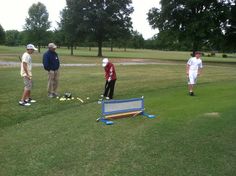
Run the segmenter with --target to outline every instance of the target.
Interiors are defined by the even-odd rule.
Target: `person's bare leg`
[[[194,96],[193,87],[194,85],[193,84],[189,84],[189,94],[190,96]]]
[[[28,90],[24,89],[22,96],[21,101],[23,101],[29,98],[30,96],[30,90]]]
[[[191,84],[189,84],[188,88],[189,86],[189,92],[193,92],[193,85]]]

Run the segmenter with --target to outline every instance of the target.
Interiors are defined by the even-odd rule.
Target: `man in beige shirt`
[[[29,104],[37,101],[31,99],[32,80],[32,61],[31,54],[36,50],[38,49],[32,44],[28,44],[26,47],[26,52],[22,55],[21,62],[21,71],[20,73],[23,78],[24,85],[24,89],[21,100],[19,101],[19,105],[24,106],[29,106],[32,104]]]

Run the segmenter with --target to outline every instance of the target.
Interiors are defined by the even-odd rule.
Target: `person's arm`
[[[29,79],[31,79],[31,77],[28,72],[27,67],[27,63],[26,62],[22,62],[23,66],[23,69],[26,74],[26,77]]]
[[[202,72],[202,68],[199,68],[198,70],[198,74],[199,76]]]
[[[113,69],[114,65],[113,67],[112,65],[109,71],[109,76],[108,81],[110,82],[112,79],[113,74],[114,70],[114,67]]]
[[[190,58],[187,63],[186,66],[186,74],[188,77],[190,68],[191,62],[191,58]]]
[[[186,67],[186,75],[189,75],[189,70],[190,66],[187,62]]]
[[[198,74],[199,76],[202,72],[202,68],[203,68],[202,62],[200,62],[198,70]]]
[[[43,56],[43,65],[45,70],[49,71],[50,70],[49,65],[49,61],[48,57],[49,57],[47,53],[46,52]]]

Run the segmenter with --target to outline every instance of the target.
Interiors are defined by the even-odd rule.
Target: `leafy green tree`
[[[25,31],[20,31],[19,34],[19,45],[25,45],[29,43],[31,43],[31,39],[30,41],[27,36],[27,32],[24,30]]]
[[[6,39],[5,44],[8,46],[15,46],[19,45],[19,33],[20,35],[19,31],[15,30],[7,30],[6,33]]]
[[[67,6],[69,7],[64,8],[61,13],[61,23],[60,21],[59,26],[61,33],[61,35],[64,35],[64,40],[68,47],[70,47],[71,51],[71,55],[73,55],[73,50],[79,37],[79,34],[78,21],[82,20],[80,18],[82,17],[78,17],[74,16],[77,14],[78,16],[78,11],[74,8],[72,7],[76,6],[71,2],[73,1],[67,1]],[[81,34],[80,32],[81,36],[84,36]]]
[[[30,7],[28,12],[29,16],[30,17],[26,18],[26,23],[24,27],[27,32],[28,36],[28,40],[32,40],[31,41],[36,43],[40,53],[40,48],[44,40],[45,41],[47,37],[47,31],[50,27],[50,22],[48,21],[49,15],[47,11],[46,6],[40,2],[36,3],[38,4],[34,4]]]
[[[5,32],[2,26],[0,24],[0,44],[4,44],[5,42]]]
[[[133,30],[131,42],[132,42],[132,47],[136,49],[143,49],[144,47],[144,39],[142,35],[143,34],[138,33],[140,32],[134,31]]]
[[[231,50],[235,51],[236,47],[236,41],[235,43],[236,39],[236,1],[234,1],[234,3],[230,8],[229,24],[228,25],[226,31],[226,39],[227,37],[226,47],[231,49]]]
[[[153,37],[146,40],[145,39],[145,44],[144,48],[147,49],[159,49],[156,43],[157,43],[157,40],[155,40],[156,35],[153,36]]]
[[[133,7],[131,7],[131,0],[119,0],[121,1],[113,0],[71,0],[67,0],[67,5],[66,9],[64,13],[67,20],[65,20],[68,27],[65,30],[68,36],[68,31],[72,30],[73,37],[78,39],[79,38],[88,38],[92,41],[96,41],[98,46],[98,56],[101,57],[102,55],[102,46],[104,41],[110,41],[116,39],[121,32],[126,31],[130,31],[132,28],[132,24],[130,15],[133,11]]]
[[[189,43],[193,53],[201,48],[201,46],[205,41],[211,42],[211,40],[215,38],[222,39],[223,33],[226,26],[228,11],[229,11],[228,4],[228,0],[223,0],[219,1],[215,0],[160,0],[161,9],[155,8],[150,9],[148,13],[148,17],[149,23],[153,28],[158,28],[161,34],[162,32],[167,31],[169,36],[175,36],[180,43],[183,41]]]
[[[57,29],[53,31],[53,40],[57,45],[59,47],[65,44],[65,36],[62,30],[58,29],[60,30]]]

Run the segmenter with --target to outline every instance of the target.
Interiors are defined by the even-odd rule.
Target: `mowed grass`
[[[215,64],[206,64],[203,73],[199,78],[195,97],[188,97],[185,72],[185,65],[182,63],[174,65],[169,63],[157,65],[138,65],[134,66],[116,65],[118,78],[115,93],[115,99],[121,99],[132,98],[144,96],[146,112],[159,115],[156,119],[151,119],[141,116],[116,120],[111,127],[94,121],[101,115],[101,105],[96,103],[103,90],[104,83],[102,66],[84,67],[62,67],[61,72],[59,93],[70,92],[76,97],[80,97],[86,102],[82,104],[79,100],[61,102],[57,99],[48,99],[46,91],[47,73],[40,67],[33,67],[34,87],[31,94],[38,101],[30,107],[21,107],[17,104],[23,90],[23,84],[19,74],[19,68],[0,68],[1,79],[0,84],[0,174],[5,176],[16,175],[28,176],[45,175],[53,176],[64,175],[69,176],[73,175],[90,176],[112,176],[116,175],[123,176],[151,176],[155,175],[172,176],[197,176],[201,175],[228,176],[236,175],[236,111],[235,107],[236,101],[236,74],[235,65]],[[86,58],[92,62],[93,58]],[[86,97],[91,97],[87,101]]]
[[[190,56],[191,52],[173,51],[168,51],[141,49],[126,49],[126,51],[122,48],[114,48],[112,52],[110,48],[102,47],[102,53],[104,57],[114,58],[118,58],[122,60],[128,59],[141,59],[153,61],[186,61]],[[74,56],[70,56],[70,49],[65,47],[61,47],[56,50],[59,55],[62,62],[65,63],[100,63],[102,59],[97,57],[98,51],[98,47],[92,47],[91,50],[87,47],[77,47],[74,51]],[[19,62],[19,58],[25,51],[25,46],[13,47],[0,46],[0,61],[6,61]],[[232,63],[236,63],[236,53],[226,53],[228,57],[223,59],[222,53],[216,53],[215,56],[208,57],[207,55],[210,55],[210,52],[204,52],[205,56],[202,57],[205,62],[209,62]],[[42,57],[43,53],[48,49],[44,47],[45,48],[41,48],[41,53],[35,52],[34,57],[34,63],[42,63]]]

